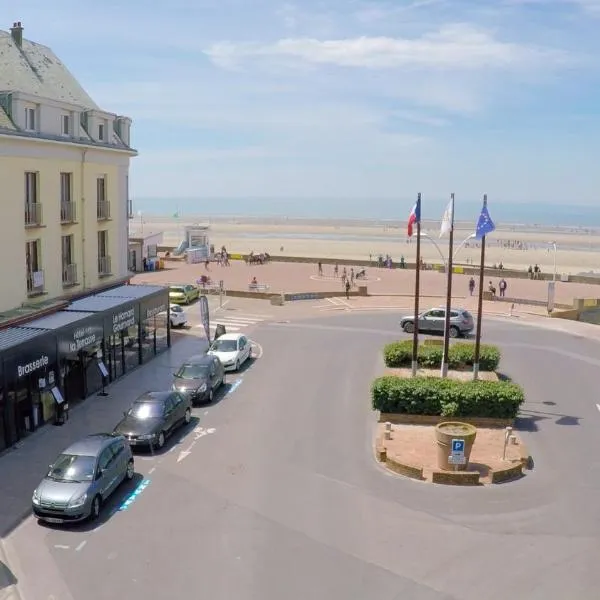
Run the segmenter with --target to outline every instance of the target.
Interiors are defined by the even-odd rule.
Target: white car
[[[170,317],[171,327],[184,327],[187,323],[187,316],[185,312],[181,306],[175,305],[171,305],[169,313]]]
[[[245,335],[237,333],[225,334],[213,341],[208,350],[208,354],[218,357],[226,371],[237,371],[245,361],[251,357],[252,352],[251,343]]]

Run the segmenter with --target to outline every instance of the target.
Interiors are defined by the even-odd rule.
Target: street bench
[[[267,292],[270,288],[270,286],[266,284],[252,284],[252,283],[248,285],[248,289],[249,291],[262,292]]]

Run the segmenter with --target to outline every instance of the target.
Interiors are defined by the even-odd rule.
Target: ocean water
[[[293,219],[364,220],[382,220],[403,221],[407,219],[415,199],[358,199],[288,198],[282,199],[262,198],[133,198],[134,212],[146,216],[170,217],[177,213],[182,220],[188,217],[243,217],[266,218],[286,217]],[[521,224],[556,227],[577,228],[600,228],[600,201],[598,206],[578,206],[567,202],[563,205],[553,205],[542,202],[528,203],[513,203],[489,200],[488,205],[490,215],[496,224]],[[455,203],[455,217],[457,221],[476,222],[481,208],[481,200],[463,200],[457,199]],[[440,220],[449,199],[430,199],[423,197],[422,202],[422,220]]]

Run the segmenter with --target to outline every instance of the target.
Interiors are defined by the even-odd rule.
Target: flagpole
[[[445,378],[448,372],[449,354],[449,344],[450,322],[452,298],[453,255],[454,227],[454,200],[455,196],[453,192],[451,195],[451,208],[449,238],[449,246],[447,266],[447,289],[444,332],[443,355],[441,369],[441,377]]]
[[[476,333],[473,367],[473,379],[477,381],[479,372],[480,345],[481,337],[482,317],[483,299],[483,295],[485,272],[485,255],[486,237],[484,234],[481,239],[481,246],[480,267],[479,278],[478,301]],[[487,194],[484,193],[483,202],[485,208],[487,205]]]
[[[413,336],[412,361],[412,375],[413,377],[417,375],[418,365],[418,333],[419,329],[418,325],[419,313],[420,277],[420,272],[421,250],[420,246],[421,242],[421,193],[418,193],[417,200],[417,204],[419,213],[416,224],[416,232],[417,236],[416,245],[415,286],[414,311]]]

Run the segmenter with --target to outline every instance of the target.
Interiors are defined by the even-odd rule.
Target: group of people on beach
[[[498,290],[492,280],[489,281],[488,290],[491,293],[492,297],[496,297],[496,292],[498,291],[501,298],[506,297],[507,283],[505,279],[501,278],[498,283]],[[470,296],[473,296],[476,287],[476,283],[474,277],[471,277],[468,284]]]

